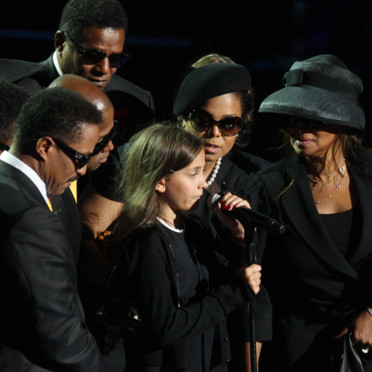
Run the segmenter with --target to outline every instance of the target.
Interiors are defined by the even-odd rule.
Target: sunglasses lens
[[[82,59],[84,63],[92,65],[100,62],[106,57],[106,53],[103,52],[98,50],[85,50],[83,54]]]
[[[124,53],[120,53],[118,54],[112,54],[108,57],[110,62],[110,66],[114,68],[116,67],[120,67],[121,66],[127,62],[129,58],[129,55]]]
[[[76,164],[77,169],[81,169],[82,168],[88,163],[89,159],[90,158],[80,158],[82,159],[77,159]]]
[[[240,130],[242,125],[242,119],[239,117],[231,117],[224,119],[219,122],[219,127],[222,133],[227,136],[232,136],[239,133]]]
[[[201,132],[209,130],[213,125],[217,125],[219,129],[224,136],[232,136],[238,134],[241,128],[242,124],[242,119],[239,117],[229,117],[220,121],[215,121],[211,115],[207,112],[203,110],[196,110],[191,114],[192,123],[195,123],[197,127],[194,126],[195,129]]]
[[[196,123],[197,127],[196,129],[202,132],[207,130],[210,128],[212,119],[210,115],[206,112],[201,110],[199,111],[195,111],[192,116],[192,120]]]
[[[107,145],[115,136],[117,131],[117,122],[118,121],[114,120],[114,124],[112,129],[111,130],[102,140],[102,141],[96,144],[91,156],[94,156],[101,152]]]
[[[107,55],[103,52],[99,50],[85,50],[82,58],[84,63],[89,64],[95,64],[99,63],[105,59]],[[119,53],[117,54],[112,54],[108,56],[110,67],[114,68],[123,65],[129,59],[129,55],[123,53]]]

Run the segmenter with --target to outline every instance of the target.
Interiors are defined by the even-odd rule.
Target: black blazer
[[[298,359],[309,348],[315,337],[328,326],[338,323],[342,327],[345,323],[347,317],[363,309],[372,303],[372,230],[370,223],[372,216],[372,151],[362,151],[363,168],[353,169],[351,173],[357,192],[362,215],[361,237],[355,244],[352,256],[348,259],[343,257],[332,242],[321,220],[314,202],[308,180],[305,165],[300,157],[295,154],[258,173],[264,186],[261,195],[259,209],[262,213],[269,214],[286,225],[285,235],[269,235],[263,252],[263,283],[269,291],[273,303],[274,325],[274,338],[278,343],[278,352],[291,363]],[[329,340],[327,348],[333,341]],[[337,335],[333,330],[332,337]]]
[[[77,291],[76,260],[63,223],[60,217],[49,210],[41,194],[32,182],[20,171],[0,160],[0,296],[1,300],[0,313],[0,371],[9,371],[40,370],[35,364],[54,371],[103,371],[104,367],[95,341],[86,328],[82,307]]]

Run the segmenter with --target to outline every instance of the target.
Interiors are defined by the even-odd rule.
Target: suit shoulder
[[[7,212],[11,211],[16,214],[25,209],[29,207],[30,203],[28,202],[26,197],[22,191],[18,183],[10,178],[1,175],[0,186],[0,209]]]
[[[12,82],[16,82],[27,77],[31,76],[41,70],[43,66],[37,62],[32,62],[20,60],[3,58],[0,58],[0,75],[6,79]]]
[[[127,80],[117,75],[113,75],[109,84],[105,90],[106,93],[111,91],[118,90],[134,96],[142,101],[147,101],[151,98],[152,100],[152,96],[150,92]]]

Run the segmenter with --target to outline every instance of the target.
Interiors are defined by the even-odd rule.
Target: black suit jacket
[[[275,352],[279,360],[270,357],[279,372],[280,359],[284,370],[303,361],[294,371],[305,371],[314,367],[310,361],[319,361],[318,356],[323,355],[334,343],[333,338],[347,322],[348,317],[352,317],[372,303],[372,230],[370,222],[372,217],[372,153],[366,150],[362,152],[363,168],[350,170],[358,195],[362,218],[359,239],[354,244],[351,257],[345,259],[335,246],[322,222],[315,205],[309,184],[305,165],[300,157],[295,154],[258,173],[264,185],[259,210],[277,219],[287,227],[284,235],[269,235],[263,256],[263,283],[269,291],[273,303]]]
[[[66,231],[66,236],[68,237],[73,254],[76,264],[78,263],[80,250],[80,246],[82,237],[82,233],[80,215],[78,210],[76,207],[76,203],[73,195],[70,189],[68,187],[62,195],[49,195],[53,209],[54,213],[61,219],[65,227]]]
[[[106,164],[93,174],[97,173],[96,177],[97,183],[93,180],[93,184],[101,195],[113,200],[117,200],[113,193],[112,181],[115,177],[118,166],[118,160],[120,156],[121,149],[131,136],[140,129],[154,120],[154,103],[151,93],[128,81],[114,74],[112,79],[104,91],[107,94],[114,106],[115,112],[115,117],[120,127],[115,139],[115,148],[111,153],[109,158]],[[33,94],[46,87],[59,76],[53,62],[53,54],[47,59],[39,63],[10,59],[0,58],[0,76],[12,82],[24,87],[29,94]],[[86,178],[82,178],[79,182],[79,193],[85,186]],[[109,183],[108,192],[105,187],[100,188],[100,181],[105,185]]]
[[[66,236],[66,229],[59,216],[49,211],[42,196],[36,187],[23,173],[4,162],[0,161],[0,308],[0,371],[16,371],[40,370],[35,364],[52,371],[103,371],[104,367],[95,341],[86,328],[83,312],[77,290],[76,260],[69,240]]]
[[[119,122],[121,137],[120,141],[122,142],[132,134],[138,126],[153,120],[154,116],[154,105],[151,93],[128,81],[122,78],[117,75],[113,75],[110,82],[104,91],[109,97],[114,106],[116,118]],[[55,79],[59,76],[53,62],[53,53],[49,58],[39,63],[17,60],[0,58],[0,76],[12,82],[24,87],[29,94],[33,94],[41,89],[45,88]]]

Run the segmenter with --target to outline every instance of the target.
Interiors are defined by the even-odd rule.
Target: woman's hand
[[[253,264],[243,269],[245,277],[247,281],[247,282],[255,294],[256,294],[260,291],[261,277],[261,266],[256,264]]]
[[[222,210],[231,210],[235,208],[243,207],[250,208],[248,201],[241,198],[228,192],[223,197],[215,209],[214,212],[220,221],[228,228],[235,239],[241,242],[245,241],[244,240],[244,228],[242,224],[237,220],[233,218],[222,213]]]
[[[345,335],[350,332],[352,333],[352,338],[356,347],[359,349],[372,349],[372,316],[366,311],[362,311],[353,322],[349,326],[344,328],[340,334],[336,338],[336,339],[341,337]]]

